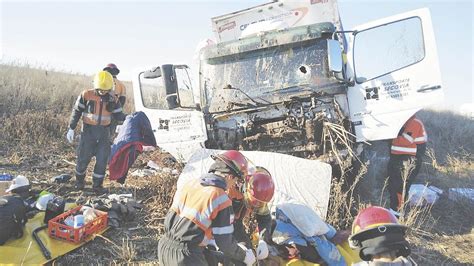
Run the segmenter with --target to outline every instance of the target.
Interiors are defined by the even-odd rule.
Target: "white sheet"
[[[246,151],[242,153],[256,165],[265,167],[272,175],[276,189],[274,198],[271,204],[271,206],[293,200],[303,203],[310,207],[324,220],[326,216],[329,201],[331,177],[331,167],[329,164],[314,160],[304,159],[288,155],[268,152],[252,151]],[[182,186],[183,182],[192,178],[198,178],[207,172],[214,159],[210,158],[210,154],[218,154],[223,152],[219,150],[201,149],[194,153],[189,160],[178,179],[178,187]]]

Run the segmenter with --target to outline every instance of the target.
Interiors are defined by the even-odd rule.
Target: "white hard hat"
[[[12,184],[10,186],[5,192],[10,192],[13,190],[21,187],[30,185],[29,181],[25,176],[19,175],[17,177],[12,180]]]
[[[54,198],[54,194],[50,194],[43,195],[39,197],[36,203],[36,207],[38,210],[45,211],[47,207],[48,202]]]

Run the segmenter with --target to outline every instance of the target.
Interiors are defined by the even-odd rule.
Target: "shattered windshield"
[[[257,105],[256,102],[265,103],[275,102],[275,95],[291,94],[296,91],[306,90],[310,91],[330,82],[326,64],[326,41],[318,41],[279,46],[214,58],[206,59],[201,62],[201,83],[210,112],[215,112],[240,108],[246,106],[251,107]]]

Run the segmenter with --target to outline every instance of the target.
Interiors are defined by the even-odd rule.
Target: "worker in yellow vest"
[[[108,158],[111,150],[109,139],[110,129],[109,129],[112,119],[123,121],[126,115],[122,112],[122,107],[117,96],[112,92],[113,84],[113,78],[111,74],[105,71],[100,71],[95,75],[93,83],[94,87],[93,89],[84,90],[78,97],[73,108],[69,124],[69,129],[66,136],[68,141],[72,144],[74,139],[74,131],[81,117],[83,121],[81,136],[79,145],[77,148],[77,155],[75,175],[76,175],[76,189],[82,190],[85,186],[85,178],[87,167],[92,157],[96,156],[96,162],[92,178],[93,182],[93,188],[96,193],[100,193],[104,192],[103,185]]]

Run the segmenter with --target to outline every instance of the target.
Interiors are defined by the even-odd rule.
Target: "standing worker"
[[[388,187],[390,195],[390,208],[397,216],[408,194],[409,188],[420,170],[422,158],[426,149],[427,135],[423,123],[413,115],[404,125],[399,132],[398,137],[392,140],[390,158],[388,166],[389,178]]]
[[[79,145],[77,148],[77,155],[75,175],[76,175],[76,189],[82,190],[85,186],[85,178],[87,167],[92,157],[96,156],[96,162],[93,174],[93,191],[101,194],[104,190],[102,185],[105,176],[105,172],[110,151],[110,132],[109,128],[112,118],[122,122],[125,118],[120,102],[112,91],[113,83],[113,78],[111,74],[105,71],[100,71],[95,76],[93,81],[94,89],[85,90],[79,95],[73,108],[68,130],[66,138],[72,145],[74,138],[74,131],[81,116],[83,120],[83,126]]]
[[[117,76],[120,72],[120,71],[116,65],[112,63],[108,63],[103,69],[105,71],[109,72],[113,77],[114,84],[113,89],[113,90],[115,94],[119,99],[119,101],[122,107],[124,107],[126,102],[126,88],[124,84],[119,80],[118,81]],[[110,127],[111,136],[114,136],[117,127],[118,121],[112,119]]]
[[[198,179],[191,179],[176,191],[171,208],[165,218],[165,233],[159,242],[158,251],[160,264],[165,265],[208,265],[206,258],[208,250],[206,248],[214,239],[220,251],[227,257],[242,262],[247,265],[251,265],[257,260],[252,250],[239,245],[233,236],[234,231],[232,202],[226,192],[229,183],[244,183],[241,177],[241,165],[237,165],[232,161],[224,159],[215,161],[211,166],[207,174]]]

